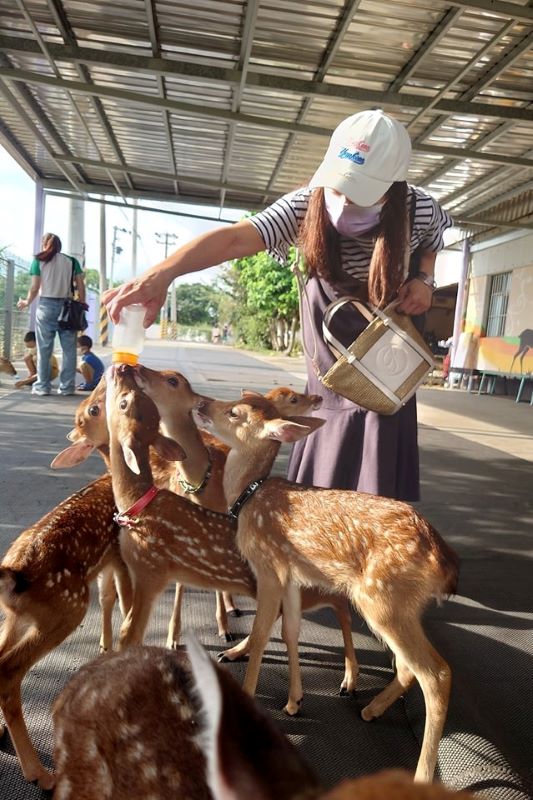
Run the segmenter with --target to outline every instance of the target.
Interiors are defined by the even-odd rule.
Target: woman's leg
[[[59,329],[59,336],[63,353],[62,360],[62,365],[60,373],[60,378],[59,393],[65,395],[74,394],[75,390],[76,358],[76,346],[77,332],[70,330],[63,330]]]
[[[35,328],[37,347],[37,379],[32,388],[32,393],[45,394],[50,394],[51,388],[50,360],[53,350],[55,334],[57,330],[57,319],[61,307],[55,298],[40,298],[37,310]]]

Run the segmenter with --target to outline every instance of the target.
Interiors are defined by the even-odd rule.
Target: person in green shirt
[[[77,260],[62,253],[62,244],[60,238],[52,233],[46,233],[42,240],[42,250],[36,254],[30,268],[31,282],[27,297],[18,301],[18,309],[26,309],[38,295],[39,301],[36,316],[35,329],[37,345],[37,379],[32,387],[32,395],[43,396],[51,394],[51,369],[50,365],[56,332],[59,336],[62,351],[62,364],[60,373],[58,395],[73,395],[75,391],[77,331],[59,329],[58,319],[65,299],[71,297],[71,289],[72,279],[80,302],[85,302],[85,285],[83,271]]]

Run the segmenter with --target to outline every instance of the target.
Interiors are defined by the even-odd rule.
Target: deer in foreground
[[[442,786],[413,784],[408,773],[391,771],[341,783],[327,792],[297,750],[227,672],[215,664],[192,637],[187,638],[187,655],[157,648],[137,647],[102,657],[80,669],[57,699],[53,710],[57,783],[55,800],[129,800],[133,797],[184,798],[191,800],[379,800],[474,800],[470,794],[450,792]]]
[[[177,442],[184,450],[186,457],[174,471],[168,488],[196,503],[214,511],[225,513],[228,509],[223,488],[223,475],[228,449],[224,444],[209,434],[198,430],[191,414],[200,397],[194,392],[188,380],[182,373],[171,370],[158,371],[139,365],[135,371],[135,378],[138,385],[156,404],[160,417],[161,430],[167,436]],[[320,406],[322,398],[316,395],[307,395],[296,392],[288,387],[277,387],[265,395],[276,407],[281,417],[291,414],[303,414]],[[217,619],[220,635],[225,635],[226,642],[234,638],[227,634],[227,622],[226,611],[238,616],[240,612],[235,607],[233,599],[229,593],[217,593]],[[179,619],[182,597],[182,587],[177,583],[174,610],[169,630],[169,641],[179,640]]]
[[[119,524],[123,525],[120,538],[121,552],[130,572],[133,584],[133,601],[131,610],[123,624],[120,637],[121,647],[141,643],[154,601],[172,579],[199,588],[215,589],[256,597],[255,576],[235,545],[235,526],[228,516],[207,510],[169,491],[154,489],[149,454],[149,447],[156,448],[164,458],[178,460],[182,454],[181,448],[173,441],[159,432],[159,414],[154,402],[137,386],[134,369],[122,366],[107,373],[106,413],[109,431],[111,471]],[[325,606],[332,606],[342,627],[345,650],[345,671],[340,694],[352,694],[358,670],[351,634],[351,620],[348,603],[336,594],[305,589],[302,593],[302,608],[309,609]],[[294,658],[294,636],[283,617],[282,635],[287,645],[289,662]],[[228,659],[232,660],[248,652],[248,638],[232,649]],[[299,703],[288,703],[284,710],[289,714],[298,713]]]
[[[53,777],[40,762],[25,725],[21,700],[21,684],[29,669],[73,632],[84,618],[89,602],[89,585],[100,570],[111,570],[116,574],[123,613],[127,611],[131,603],[130,581],[118,548],[118,529],[113,520],[114,502],[110,476],[104,476],[69,497],[18,537],[11,545],[0,564],[0,606],[6,615],[0,631],[0,704],[24,777],[29,781],[37,781],[42,789],[52,788]]]
[[[396,674],[392,682],[363,709],[362,718],[368,721],[381,715],[417,679],[423,691],[426,713],[424,736],[415,779],[423,782],[432,780],[447,710],[451,681],[450,667],[429,643],[422,628],[421,615],[431,599],[455,592],[458,574],[458,557],[431,525],[406,503],[352,491],[310,488],[268,476],[281,442],[292,442],[309,434],[317,424],[316,418],[280,419],[275,408],[266,399],[247,394],[239,401],[231,403],[205,399],[197,409],[201,424],[230,446],[224,478],[225,495],[238,518],[237,546],[254,570],[257,580],[257,611],[250,638],[250,657],[243,688],[251,695],[255,693],[262,656],[281,602],[291,631],[298,631],[300,616],[298,587],[313,586],[342,593],[353,603],[374,632],[388,645],[396,657]],[[296,656],[290,676],[289,702],[297,703],[303,691]]]

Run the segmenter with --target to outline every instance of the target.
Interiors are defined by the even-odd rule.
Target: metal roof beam
[[[439,43],[451,27],[462,14],[462,9],[450,8],[420,47],[402,69],[396,78],[389,86],[389,91],[397,91],[406,83],[426,57],[428,56],[434,46]]]
[[[231,85],[240,83],[242,75],[240,70],[201,65],[183,61],[139,56],[87,48],[48,44],[48,49],[56,60],[77,61],[104,66],[116,67],[195,80],[202,82],[217,82]],[[248,86],[258,90],[273,91],[312,97],[329,97],[342,100],[373,103],[406,110],[422,109],[429,99],[423,95],[388,91],[382,92],[347,86],[273,75],[249,69],[246,80]],[[533,121],[533,113],[516,106],[456,100],[439,100],[434,110],[438,113]],[[107,86],[92,84],[85,93],[133,100],[137,98],[153,105],[156,98]],[[41,53],[37,45],[31,40],[0,36],[0,50],[14,50]],[[50,77],[29,71],[12,69],[8,76],[2,71],[3,76],[31,83],[50,83]],[[73,81],[64,81],[64,88],[83,92],[83,84]],[[165,105],[170,110],[180,110],[178,101],[166,100]],[[17,42],[24,42],[24,47],[16,46]],[[261,117],[261,124],[267,122]]]
[[[0,66],[0,77],[21,83],[34,84],[41,84],[84,94],[89,94],[121,100],[137,105],[154,108],[166,108],[170,111],[189,115],[195,117],[210,117],[249,125],[323,136],[329,136],[331,132],[330,128],[324,128],[275,119],[256,115],[238,113],[223,109],[208,108],[190,103],[156,97],[138,92],[119,89],[109,86],[97,85],[62,79],[29,71]],[[302,93],[314,96],[331,97],[375,103],[407,109],[422,107],[424,101],[420,96],[404,94],[383,93],[304,81],[293,81],[291,83],[300,85]],[[533,109],[496,105],[485,103],[440,100],[435,109],[448,113],[455,113],[467,116],[484,116],[490,118],[533,122]]]
[[[3,94],[7,102],[10,106],[18,115],[40,143],[70,184],[71,184],[77,192],[84,193],[77,180],[71,176],[64,166],[57,161],[49,143],[23,107],[5,83],[0,80],[0,94]],[[20,145],[19,150],[20,156],[23,157],[23,149]],[[62,147],[63,151],[67,151],[67,147]],[[13,142],[18,142],[15,138]],[[82,180],[86,180],[85,175]]]
[[[529,6],[522,6],[500,0],[466,0],[463,2],[460,0],[448,0],[449,5],[469,10],[476,10],[511,18],[521,21],[531,23],[533,22],[533,8]]]
[[[522,223],[518,220],[514,221],[504,221],[489,219],[482,220],[461,216],[453,220],[457,226],[471,226],[488,228],[492,227],[499,228],[533,230],[533,222]],[[70,188],[66,182],[55,180],[47,180],[42,183],[46,193],[64,197],[77,196]],[[178,202],[174,197],[154,192],[140,192],[136,191],[130,196],[140,198],[157,200],[161,202]],[[83,188],[84,192],[97,195],[114,195],[108,186],[95,184],[85,184]],[[155,209],[148,206],[137,206],[138,209],[142,209],[192,217],[214,219],[221,222],[234,222],[230,220],[223,220],[211,217],[203,217],[193,214],[189,215],[162,209]],[[182,204],[199,205],[205,206],[206,198],[192,196],[181,200]],[[103,203],[101,196],[92,198],[84,196],[85,201]],[[229,207],[240,209],[244,207],[233,202]],[[123,206],[123,204],[110,201],[103,201],[109,204]],[[253,206],[254,210],[261,206]]]
[[[32,180],[42,180],[43,174],[26,149],[18,140],[11,131],[6,124],[0,121],[0,141],[4,147],[11,156],[25,171],[31,173]]]
[[[161,51],[155,3],[155,0],[145,0],[145,6],[152,53],[155,57],[160,57]],[[177,178],[177,164],[175,156],[170,119],[168,111],[163,110],[162,114],[164,130],[173,171],[176,176],[174,184],[176,195],[180,193]],[[162,76],[158,76],[157,79],[158,92],[161,97],[165,98],[167,97],[165,81]]]
[[[47,0],[54,21],[66,45],[77,46],[77,39],[60,0]],[[125,160],[120,147],[105,113],[103,106],[98,97],[90,96],[90,102],[116,158],[124,164]],[[89,84],[93,83],[86,64],[76,63],[76,70],[81,80]],[[128,173],[123,172],[123,176],[129,188],[134,188]],[[89,129],[84,123],[88,135],[99,154],[99,149]],[[56,69],[50,49],[47,43],[45,52],[51,60],[54,69]],[[81,115],[76,107],[77,113]]]
[[[348,0],[338,20],[335,28],[326,47],[320,63],[314,77],[316,82],[321,84],[341,44],[343,39],[347,32],[355,14],[362,0]],[[271,190],[277,180],[279,174],[291,150],[296,134],[291,133],[282,149],[267,186],[267,192]],[[303,101],[297,116],[297,122],[302,123],[313,101],[313,97],[306,97]],[[265,193],[263,200],[269,196]]]
[[[234,113],[240,111],[242,96],[245,87],[250,57],[253,45],[253,40],[260,0],[248,0],[246,8],[246,13],[243,25],[239,63],[239,70],[241,74],[241,78],[238,85],[233,89],[232,104],[231,108]],[[235,137],[236,124],[232,122],[229,127],[226,143],[226,150],[223,163],[222,179],[223,183],[227,181],[228,174],[231,161]],[[224,207],[225,197],[225,190],[222,190],[220,197],[220,208]]]
[[[248,184],[244,185],[232,184],[204,178],[196,173],[188,175],[181,175],[184,182],[193,182],[199,186],[204,186],[208,188],[218,189],[252,195],[257,195],[264,191],[262,187],[253,187]],[[56,156],[57,161],[63,163],[74,163],[88,167],[104,169],[108,171],[118,171],[122,169],[121,165],[84,158],[80,158],[67,156]],[[151,178],[173,180],[175,176],[168,172],[146,168],[136,167],[128,165],[128,170],[131,174]]]

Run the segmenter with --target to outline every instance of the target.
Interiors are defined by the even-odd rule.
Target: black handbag
[[[73,296],[64,300],[64,304],[58,317],[58,325],[61,330],[85,331],[88,326],[86,315],[88,309],[88,305],[77,300],[76,301]],[[72,296],[75,290],[74,278],[75,270],[75,260],[71,258],[72,264],[71,287]]]

